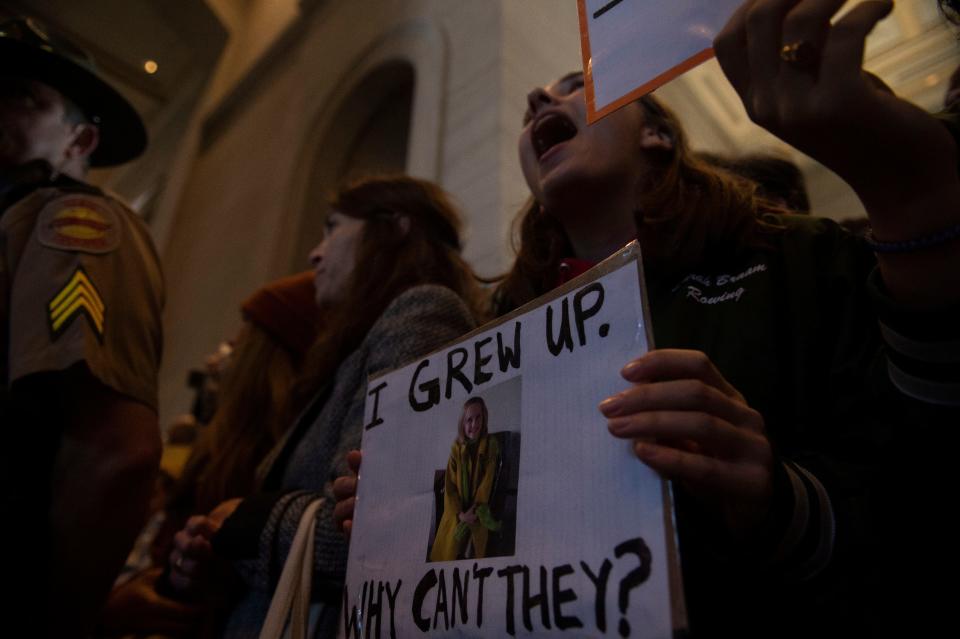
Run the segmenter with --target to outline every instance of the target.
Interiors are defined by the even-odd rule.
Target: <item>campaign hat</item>
[[[39,81],[57,90],[81,109],[90,121],[99,127],[99,143],[90,157],[90,166],[110,166],[124,163],[137,157],[144,151],[147,143],[147,134],[142,120],[133,107],[122,95],[99,76],[90,55],[78,47],[58,36],[50,33],[36,20],[28,18],[13,18],[0,23],[0,76],[12,76]]]

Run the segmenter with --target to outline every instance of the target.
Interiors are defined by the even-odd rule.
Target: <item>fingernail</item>
[[[644,441],[636,441],[634,444],[634,451],[638,458],[645,461],[653,459],[656,455],[655,451],[655,447]]]
[[[621,371],[621,375],[626,378],[630,378],[634,376],[641,367],[641,362],[638,360],[634,360],[627,364]]]
[[[606,399],[599,404],[599,409],[605,416],[610,417],[617,416],[620,412],[622,408],[622,397],[616,395]]]
[[[615,418],[608,420],[608,430],[614,435],[618,435],[621,431],[626,423],[625,420]]]

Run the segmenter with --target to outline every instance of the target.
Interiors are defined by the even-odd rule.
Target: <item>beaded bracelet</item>
[[[960,236],[960,223],[925,236],[909,240],[890,242],[879,241],[874,238],[872,230],[868,230],[864,237],[868,246],[876,253],[904,253],[918,251],[937,246],[943,244]]]

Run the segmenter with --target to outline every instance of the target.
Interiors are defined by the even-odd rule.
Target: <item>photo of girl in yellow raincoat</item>
[[[488,411],[483,399],[479,397],[472,397],[465,402],[458,426],[458,435],[452,446],[444,481],[444,507],[430,554],[430,561],[445,561],[468,558],[485,558],[489,532],[501,530],[501,523],[495,519],[489,507],[500,457],[499,442],[488,434]]]

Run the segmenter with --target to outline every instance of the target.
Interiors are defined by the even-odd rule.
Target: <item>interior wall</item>
[[[320,2],[305,20],[288,28],[300,30],[294,42],[278,51],[268,46],[266,57],[275,56],[266,69],[261,58],[252,69],[258,74],[254,88],[237,95],[228,91],[201,115],[201,129],[216,119],[216,136],[205,141],[196,157],[182,159],[181,169],[185,176],[175,219],[162,252],[168,283],[166,325],[167,347],[161,377],[161,419],[166,421],[190,405],[185,376],[221,338],[231,336],[239,326],[239,302],[258,286],[289,270],[289,249],[295,242],[309,176],[304,167],[336,105],[369,68],[390,59],[409,59],[417,73],[406,167],[412,174],[439,181],[465,209],[472,230],[476,221],[486,226],[490,211],[500,211],[498,124],[500,37],[500,6],[496,3],[370,0],[362,3]],[[481,241],[502,238],[501,228],[476,235],[467,250],[477,256],[492,253]],[[225,62],[217,75],[234,73]],[[212,85],[214,91],[223,81],[218,78]]]
[[[212,103],[222,99],[265,53],[281,34],[298,19],[300,0],[205,0],[231,32],[230,45],[224,55],[224,64],[208,86],[207,99]]]
[[[280,243],[277,251],[282,254],[289,247],[287,258],[288,268],[293,272],[306,268],[308,254],[321,236],[324,221],[329,211],[327,202],[339,186],[360,177],[376,173],[403,173],[406,167],[415,71],[407,61],[390,61],[376,68],[365,77],[336,108],[332,121],[318,124],[323,127],[316,144],[305,144],[309,164],[303,184],[304,196],[295,236],[289,241]]]

